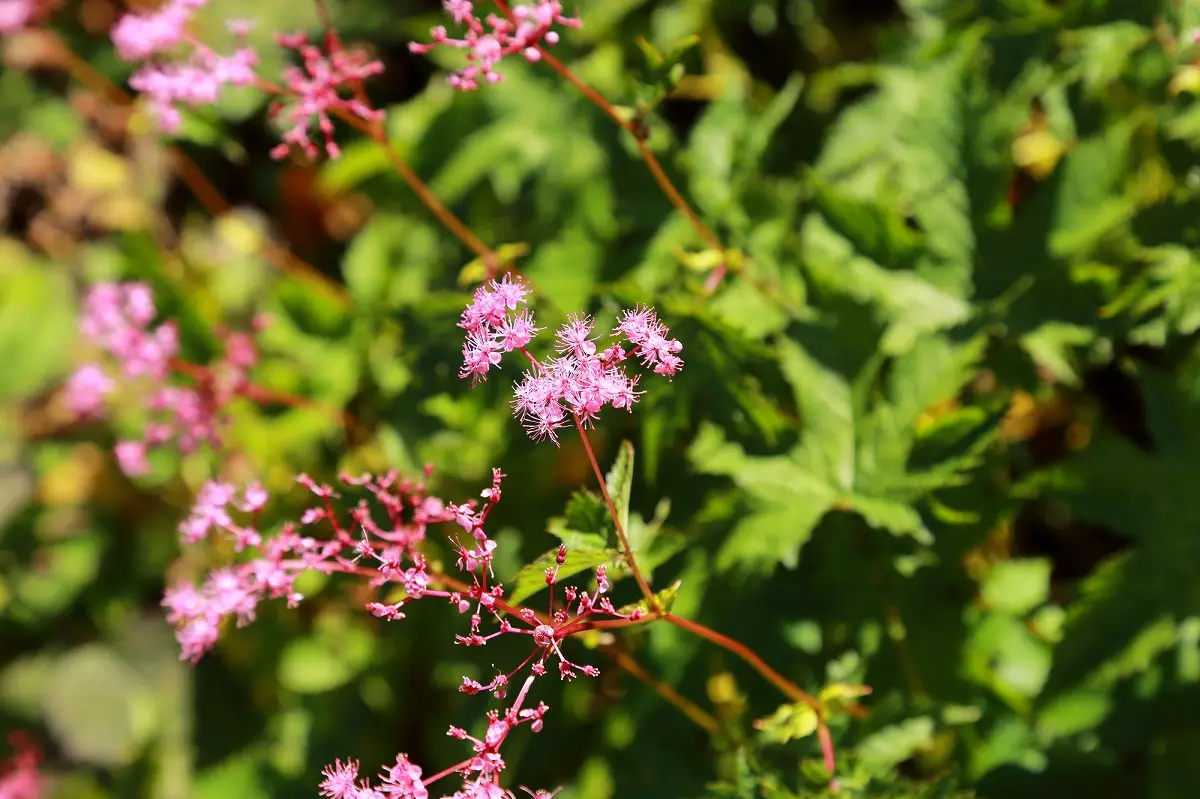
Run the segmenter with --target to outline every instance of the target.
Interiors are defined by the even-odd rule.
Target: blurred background
[[[1200,266],[1195,249],[1200,231],[1200,4],[1186,0],[579,0],[580,30],[565,30],[553,53],[631,118],[726,252],[707,244],[661,192],[631,137],[550,68],[509,58],[501,84],[456,94],[445,75],[463,64],[455,52],[409,53],[445,16],[436,0],[330,0],[336,30],[386,68],[366,85],[396,152],[462,220],[536,286],[541,325],[583,308],[609,324],[619,309],[652,302],[685,346],[686,370],[672,382],[648,378],[634,414],[607,412],[591,438],[606,469],[625,440],[635,448],[631,525],[656,543],[655,586],[678,584],[673,611],[739,637],[799,686],[830,698],[843,797],[1200,797],[1200,492]],[[483,679],[523,652],[455,647],[460,618],[432,602],[389,624],[361,610],[370,595],[349,580],[308,580],[298,610],[273,600],[194,667],[183,662],[159,601],[169,580],[196,579],[232,553],[182,550],[176,529],[205,479],[261,480],[273,496],[261,529],[297,519],[308,501],[293,477],[434,466],[433,491],[451,502],[478,495],[497,466],[509,476],[491,527],[502,577],[554,546],[567,500],[595,481],[578,441],[533,444],[508,412],[514,368],[473,390],[460,379],[460,312],[486,270],[420,203],[378,144],[339,123],[340,159],[270,158],[280,132],[260,91],[234,89],[165,138],[131,97],[108,31],[124,12],[153,2],[41,1],[32,25],[0,37],[0,729],[19,733],[0,754],[36,751],[47,797],[197,799],[316,796],[321,768],[336,757],[361,759],[368,775],[405,751],[430,774],[464,757],[446,727],[479,724],[485,701],[456,692],[464,674]],[[508,745],[508,784],[563,789],[560,797],[810,797],[829,793],[811,719],[772,715],[786,699],[727,652],[660,624],[569,644],[601,677],[538,685],[551,709],[544,733]],[[268,393],[228,404],[221,446],[151,452],[146,475],[126,477],[112,448],[145,428],[145,396],[129,385],[105,421],[77,419],[62,384],[96,349],[78,330],[80,300],[91,284],[137,279],[153,287],[159,319],[178,323],[183,357],[202,365],[219,356],[224,335],[264,319],[251,379]],[[290,56],[270,43],[275,32],[322,34],[311,3],[208,0],[192,27],[201,40],[228,47],[227,19],[252,17],[264,75],[277,74]],[[699,726],[665,699],[663,684],[690,699],[713,723]],[[852,713],[836,700],[854,684],[873,688]],[[618,661],[640,663],[653,686]],[[617,604],[638,596],[623,580]]]

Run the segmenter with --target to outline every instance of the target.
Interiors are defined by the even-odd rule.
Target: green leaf
[[[798,702],[779,706],[771,716],[755,721],[754,725],[765,742],[771,744],[782,744],[807,737],[815,733],[819,725],[819,718],[816,710],[807,703]]]
[[[981,588],[981,598],[987,607],[996,612],[1022,617],[1028,614],[1048,599],[1052,564],[1048,559],[1026,559],[999,562],[992,567]]]
[[[72,349],[70,345],[75,336],[71,299],[73,294],[66,274],[38,263],[13,241],[0,240],[0,351],[5,353],[5,377],[0,388],[0,399],[22,398],[40,390],[51,380],[61,375],[70,364]]]
[[[464,286],[482,282],[487,277],[488,268],[483,258],[479,257],[467,263],[459,273],[457,281],[459,286]],[[500,265],[515,263],[516,259],[528,254],[531,250],[530,246],[522,241],[514,243],[505,243],[495,247],[493,251]]]
[[[252,751],[245,751],[207,769],[198,775],[195,788],[197,799],[221,799],[235,794],[243,799],[269,799],[271,793],[267,786],[267,778],[266,769],[256,752]]]
[[[782,339],[776,344],[781,370],[791,386],[803,423],[800,442],[784,456],[751,457],[712,426],[703,426],[688,455],[692,463],[701,472],[728,476],[749,497],[751,509],[739,515],[717,555],[719,569],[745,568],[763,573],[778,563],[793,569],[799,562],[799,552],[828,511],[835,509],[856,513],[870,526],[929,545],[933,540],[917,505],[938,489],[961,484],[965,473],[976,466],[978,442],[966,452],[946,452],[941,461],[916,469],[911,461],[918,438],[914,430],[919,416],[936,403],[952,398],[971,374],[985,347],[982,336],[955,342],[940,336],[923,336],[892,364],[886,394],[869,403],[863,393],[876,371],[877,358],[870,359],[851,380],[793,339]],[[963,433],[986,444],[989,439],[972,427]],[[984,418],[993,427],[999,417]]]
[[[1137,376],[1155,449],[1152,454],[1109,431],[1099,431],[1086,448],[1050,472],[1047,483],[1051,494],[1073,517],[1085,522],[1109,525],[1137,542],[1134,549],[1107,561],[1081,584],[1081,598],[1070,607],[1062,642],[1058,645],[1047,697],[1090,680],[1107,682],[1147,670],[1157,655],[1175,645],[1178,620],[1200,613],[1200,546],[1194,533],[1200,521],[1200,505],[1192,488],[1199,477],[1194,456],[1200,437],[1200,408],[1197,397],[1170,376],[1146,369]]]
[[[821,214],[813,213],[808,216],[801,229],[801,237],[807,256],[806,265],[813,280],[823,288],[875,309],[880,319],[891,327],[883,343],[885,350],[893,353],[902,351],[920,334],[948,328],[965,321],[971,314],[970,305],[957,296],[934,285],[914,272],[889,270],[862,254],[851,241],[835,231]]]
[[[618,449],[618,453],[613,465],[606,476],[605,481],[610,496],[615,507],[620,524],[620,528],[624,531],[629,531],[629,506],[633,480],[634,458],[634,447],[629,441],[622,441]]]
[[[832,492],[815,493],[806,502],[792,494],[787,504],[771,507],[744,515],[736,524],[723,543],[718,553],[716,564],[719,570],[726,571],[738,567],[764,572],[770,571],[778,563],[791,570],[798,565],[800,550],[808,542],[817,524],[832,505]]]
[[[342,266],[343,275],[351,294],[358,302],[368,306],[380,304],[386,297],[396,246],[403,235],[405,226],[402,218],[388,215],[374,215],[371,220],[355,237],[347,251]]]
[[[857,752],[867,770],[872,773],[884,775],[893,767],[911,758],[923,750],[931,748],[934,742],[935,724],[930,716],[922,716],[885,727],[864,738],[858,745]]]
[[[586,306],[601,268],[605,251],[583,226],[573,226],[566,229],[558,238],[540,243],[534,255],[521,271],[537,288],[538,293],[556,309],[556,313],[565,314],[577,313]]]
[[[966,155],[972,118],[992,110],[971,91],[973,77],[980,64],[979,48],[966,36],[957,47],[939,59],[913,65],[889,65],[878,70],[879,92],[841,115],[828,136],[829,140],[814,168],[822,179],[861,200],[888,197],[889,205],[910,208],[916,223],[924,233],[924,254],[918,269],[922,277],[954,298],[964,296],[969,286],[976,241],[968,192]],[[860,278],[856,276],[845,283],[853,286]]]
[[[602,545],[615,540],[615,529],[606,505],[600,495],[588,490],[581,490],[574,493],[568,501],[563,517],[552,518],[548,524],[547,531],[569,544],[568,536],[591,536]]]
[[[132,763],[143,744],[153,735],[161,721],[153,688],[140,672],[104,644],[91,644],[64,654],[54,666],[50,682],[56,687],[43,696],[46,723],[69,757],[105,767],[114,767]]]
[[[1051,253],[1061,257],[1084,252],[1101,238],[1131,218],[1136,210],[1136,200],[1129,178],[1129,162],[1134,134],[1146,120],[1140,115],[1132,115],[1107,128],[1103,134],[1081,141],[1072,151],[1056,175],[1057,190],[1050,244]]]

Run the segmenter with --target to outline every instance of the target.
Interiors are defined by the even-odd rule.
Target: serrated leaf
[[[1083,252],[1100,238],[1131,217],[1136,209],[1136,200],[1128,183],[1128,162],[1134,134],[1145,118],[1134,114],[1107,128],[1104,133],[1080,142],[1064,161],[1057,176],[1057,192],[1050,243],[1051,252],[1061,257]]]
[[[750,511],[740,515],[718,553],[717,566],[723,570],[738,567],[768,572],[776,563],[793,569],[799,562],[799,551],[828,511],[838,509],[858,514],[867,524],[928,546],[933,539],[916,504],[937,490],[962,483],[965,472],[977,466],[976,448],[989,440],[973,422],[966,436],[973,442],[965,451],[949,451],[941,461],[917,470],[910,463],[918,439],[914,429],[922,412],[957,393],[984,351],[982,336],[955,343],[937,335],[920,337],[893,365],[886,395],[865,407],[861,386],[867,386],[879,360],[867,362],[852,382],[793,339],[782,339],[776,344],[782,372],[791,386],[803,420],[800,442],[785,456],[751,457],[712,426],[703,426],[688,455],[699,471],[729,476],[753,502]],[[980,423],[994,427],[1000,417],[984,415]]]
[[[900,352],[918,335],[955,326],[970,317],[972,307],[958,296],[935,285],[912,271],[887,269],[859,252],[853,243],[836,232],[820,213],[811,213],[801,227],[801,235],[807,255],[806,264],[813,279],[823,286],[856,302],[878,309],[879,317],[892,327],[883,345],[892,352]]]
[[[567,503],[563,517],[552,518],[548,524],[548,532],[568,543],[567,536],[594,536],[602,546],[613,540],[615,531],[611,517],[601,496],[589,490],[582,490],[574,493]]]
[[[789,569],[798,566],[800,551],[810,538],[817,524],[832,505],[832,493],[812,495],[810,502],[797,501],[793,504],[766,509],[745,515],[736,524],[721,546],[716,561],[717,568],[723,572],[737,567],[763,572],[769,571],[778,563]]]
[[[629,441],[622,441],[618,448],[618,453],[613,465],[607,474],[605,480],[608,491],[616,510],[621,529],[627,531],[629,527],[629,506],[632,488],[634,463],[634,447]]]

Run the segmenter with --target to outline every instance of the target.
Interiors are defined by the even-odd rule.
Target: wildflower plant
[[[468,619],[467,629],[453,637],[461,647],[480,648],[501,637],[522,636],[532,644],[526,658],[483,683],[464,675],[459,691],[507,700],[511,686],[520,686],[510,706],[488,711],[485,737],[474,738],[463,728],[451,726],[448,735],[471,745],[472,756],[429,777],[402,752],[374,783],[359,776],[357,760],[337,761],[324,770],[321,794],[336,799],[357,799],[364,796],[428,796],[428,786],[455,773],[463,779],[462,787],[446,797],[510,797],[500,780],[505,764],[501,749],[511,732],[524,723],[535,733],[542,731],[549,705],[529,700],[538,678],[556,674],[560,681],[600,675],[596,665],[573,661],[566,640],[603,626],[637,625],[657,617],[661,610],[635,562],[603,478],[601,482],[631,569],[647,601],[622,610],[612,603],[607,563],[595,565],[595,589],[559,585],[559,574],[572,555],[566,543],[559,545],[543,574],[549,600],[545,612],[511,603],[493,568],[498,543],[486,531],[487,520],[502,497],[503,473],[493,468],[491,484],[481,491],[480,499],[454,504],[427,493],[426,482],[412,482],[391,471],[383,475],[342,475],[341,483],[368,493],[341,518],[333,503],[339,493],[303,474],[296,478],[318,501],[269,536],[260,531],[259,516],[268,498],[260,483],[242,489],[214,480],[204,485],[188,518],[178,527],[184,545],[194,545],[215,537],[228,539],[243,561],[211,571],[199,585],[182,583],[169,588],[163,600],[169,622],[175,625],[182,658],[195,663],[214,646],[227,619],[242,627],[254,621],[260,601],[281,598],[293,609],[304,599],[295,584],[307,572],[347,575],[363,579],[378,596],[364,606],[373,616],[389,621],[403,620],[419,600],[440,600]],[[461,376],[479,383],[504,353],[519,352],[531,365],[514,389],[513,408],[532,438],[558,441],[558,431],[572,419],[583,439],[605,405],[631,410],[638,394],[623,362],[635,358],[661,375],[674,375],[682,368],[681,345],[648,307],[624,312],[614,332],[622,341],[600,350],[593,339],[594,322],[585,315],[572,315],[554,336],[555,355],[540,361],[527,350],[539,331],[526,305],[530,291],[520,278],[504,277],[477,288],[458,325],[466,332]],[[432,570],[425,550],[432,531],[446,525],[458,575]]]
[[[531,439],[560,445],[571,427],[586,452],[601,495],[581,495],[610,520],[616,546],[568,538],[514,575],[499,573],[500,539],[489,532],[489,521],[507,488],[499,467],[475,500],[448,502],[429,492],[430,466],[418,481],[391,470],[341,475],[339,489],[300,473],[294,480],[316,499],[294,514],[270,511],[271,493],[260,480],[209,479],[199,487],[191,511],[177,526],[186,550],[209,550],[220,562],[197,580],[173,580],[161,600],[184,661],[196,664],[215,648],[227,628],[252,625],[263,603],[276,599],[293,611],[303,606],[305,581],[338,577],[360,584],[361,610],[382,623],[402,623],[422,600],[442,605],[465,621],[452,640],[463,649],[480,650],[504,641],[524,643],[525,654],[482,680],[463,674],[458,691],[487,701],[479,734],[451,725],[447,736],[466,745],[462,760],[436,771],[401,752],[373,778],[362,774],[356,759],[338,759],[324,768],[317,790],[332,799],[441,796],[498,799],[515,795],[504,760],[511,737],[541,733],[552,721],[545,682],[598,678],[600,669],[572,639],[660,622],[709,640],[744,660],[818,717],[828,769],[834,768],[823,705],[734,639],[669,611],[670,590],[656,594],[630,540],[628,487],[609,486],[589,438],[606,407],[631,413],[648,390],[642,377],[674,378],[684,368],[683,345],[650,305],[619,311],[606,339],[585,310],[568,314],[551,335],[543,336],[533,310],[538,288],[461,222],[409,168],[384,134],[384,112],[372,104],[365,86],[384,71],[382,63],[344,45],[320,0],[315,8],[327,27],[318,45],[305,32],[274,35],[274,45],[300,59],[276,75],[262,74],[263,55],[250,41],[254,19],[223,20],[232,44],[212,47],[196,33],[208,0],[171,0],[153,7],[129,9],[111,28],[116,55],[135,67],[129,82],[163,132],[179,133],[187,110],[215,104],[227,87],[258,90],[270,99],[269,114],[283,132],[270,157],[341,158],[334,120],[343,120],[375,142],[432,215],[479,257],[486,276],[458,316],[462,339],[461,377],[478,387],[508,355],[523,369],[511,392],[511,411]],[[118,441],[114,455],[129,478],[149,473],[148,451],[169,445],[183,455],[208,446],[222,463],[233,450],[226,438],[234,399],[298,406],[306,401],[251,382],[260,355],[252,333],[223,333],[221,356],[203,365],[183,359],[178,323],[160,319],[151,289],[143,282],[100,282],[84,295],[78,332],[98,356],[79,365],[64,387],[64,404],[78,421],[99,421],[130,396],[142,398],[141,436]],[[445,0],[442,7],[458,34],[434,26],[430,42],[409,45],[419,55],[441,47],[462,51],[467,64],[449,77],[452,87],[464,91],[502,82],[501,62],[510,56],[563,68],[545,52],[583,22],[556,2],[498,3],[488,12],[468,0]],[[636,583],[641,601],[619,606],[612,599],[613,582],[629,577]],[[683,203],[650,154],[646,159],[669,197]],[[633,463],[627,447],[615,471],[629,478]],[[522,605],[540,586],[547,593],[544,607]],[[519,788],[540,799],[559,790]],[[366,495],[347,507],[342,491]],[[564,580],[590,574],[586,585]]]
[[[6,104],[71,85],[71,95],[29,115],[32,131],[58,130],[42,148],[0,141],[0,307],[7,380],[1,411],[23,430],[0,438],[0,533],[0,722],[45,720],[0,768],[0,796],[41,799],[60,776],[71,793],[83,764],[146,792],[207,797],[301,790],[330,799],[497,799],[623,795],[917,798],[1020,794],[1040,779],[1161,789],[1186,769],[1199,664],[1189,491],[1198,426],[1195,224],[1195,21],[1184,7],[1113,15],[1103,2],[1018,20],[957,2],[900,9],[906,28],[842,43],[843,22],[755,3],[442,0],[417,10],[375,2],[224,5],[212,0],[111,3],[0,0]],[[87,710],[109,685],[130,717],[96,735]],[[135,616],[147,604],[169,653],[157,663]],[[88,226],[92,202],[113,206],[124,226]],[[56,644],[8,669],[40,634]],[[46,218],[79,220],[67,237]],[[792,60],[815,74],[783,79]],[[878,63],[856,62],[868,38]],[[196,757],[177,750],[194,731]]]

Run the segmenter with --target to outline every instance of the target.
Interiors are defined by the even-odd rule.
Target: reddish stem
[[[658,601],[636,564],[636,558],[607,487],[605,478],[600,468],[586,431],[578,414],[573,414],[576,426],[599,485],[609,513],[614,525],[629,567],[647,603],[651,613],[656,613],[659,609]]]
[[[334,112],[341,118],[380,145],[395,170],[417,196],[420,201],[460,242],[485,262],[488,278],[496,278],[503,270],[503,266],[497,254],[489,247],[443,203],[416,174],[400,156],[388,139],[382,119],[374,120],[365,120],[352,113],[340,109]],[[325,30],[331,50],[341,49],[341,41],[324,0],[314,0],[318,15]],[[356,97],[365,107],[375,110],[361,80],[355,80],[353,87]]]
[[[645,138],[634,123],[626,118],[596,90],[585,82],[539,44],[536,47],[543,61],[578,90],[621,128],[633,136],[642,157],[662,191],[676,208],[685,215],[699,236],[711,246],[724,254],[725,248],[715,234],[704,223],[668,177],[657,158],[645,143]],[[512,11],[504,0],[496,0],[496,4],[505,15],[512,20]]]
[[[736,640],[694,621],[664,611],[658,616],[664,620],[711,642],[736,655],[757,671],[791,700],[807,704],[821,714],[823,710],[822,702],[793,683],[769,665],[753,651]]]
[[[290,407],[304,407],[317,409],[334,414],[344,426],[352,424],[356,421],[353,416],[342,410],[330,408],[305,397],[278,390],[266,388],[246,381],[237,387],[236,394],[261,404],[273,403]],[[201,384],[212,381],[212,370],[208,367],[175,357],[170,360],[170,368],[180,375]]]
[[[429,777],[422,780],[422,784],[426,786],[431,785],[440,780],[467,767],[471,762],[473,758],[468,759],[449,767]]]
[[[819,722],[818,735],[823,756],[824,765],[830,777],[830,791],[836,793],[839,789],[839,783],[836,777],[836,755],[830,731],[823,718]]]

